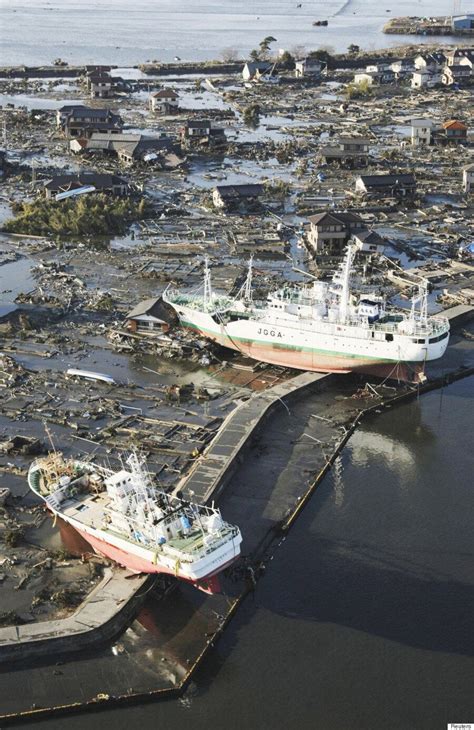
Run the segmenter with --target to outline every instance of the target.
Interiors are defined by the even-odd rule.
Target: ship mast
[[[341,285],[340,302],[340,316],[342,323],[346,322],[349,301],[350,289],[350,274],[353,257],[353,247],[349,244],[347,248],[345,259],[342,266],[342,276],[340,281]]]
[[[244,299],[248,302],[252,302],[252,289],[253,267],[253,255],[251,255],[249,259],[247,277],[244,285],[243,292]]]
[[[427,323],[428,315],[427,310],[428,288],[426,281],[423,280],[418,286],[418,294],[412,297],[412,301],[410,317],[413,323],[417,320],[417,314],[416,307],[419,303],[419,320],[420,324],[424,325]]]
[[[211,274],[209,266],[209,259],[207,255],[204,259],[204,285],[203,302],[205,306],[211,304],[212,300],[212,295]]]

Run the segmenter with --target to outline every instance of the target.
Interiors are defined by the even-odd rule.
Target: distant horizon
[[[193,62],[223,59],[231,52],[238,55],[238,60],[245,60],[264,36],[271,35],[276,38],[271,51],[287,50],[301,54],[321,47],[341,54],[353,43],[368,51],[408,44],[417,45],[438,43],[450,46],[460,40],[450,36],[410,36],[386,35],[382,33],[383,24],[393,16],[414,15],[451,15],[452,3],[448,0],[418,0],[415,7],[411,0],[399,0],[395,12],[389,0],[333,0],[310,2],[306,0],[260,0],[242,7],[229,0],[208,0],[203,4],[198,0],[183,0],[178,11],[173,0],[160,0],[159,4],[145,0],[136,0],[131,8],[128,0],[103,0],[99,6],[91,0],[80,3],[75,0],[0,0],[1,55],[3,66],[28,66],[49,65],[59,58],[71,65],[106,64],[124,67],[155,61],[165,63],[178,59],[184,62]],[[328,20],[328,27],[313,27],[313,21]],[[462,3],[460,12],[466,12]]]

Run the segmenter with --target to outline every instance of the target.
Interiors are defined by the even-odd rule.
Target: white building
[[[474,190],[474,164],[466,166],[463,170],[463,192],[468,193]]]
[[[428,70],[429,71],[440,72],[446,62],[446,55],[442,52],[433,52],[435,53],[420,54],[414,58],[414,65],[416,70],[424,71]]]
[[[312,77],[319,77],[321,74],[322,66],[320,62],[316,59],[312,58],[306,58],[295,62],[295,77],[300,78],[309,76]]]
[[[356,248],[362,253],[367,254],[383,254],[385,249],[385,241],[379,234],[372,230],[364,229],[358,232],[354,232],[351,237],[351,241],[355,244]]]
[[[270,73],[273,66],[272,62],[262,61],[255,62],[247,62],[244,66],[242,72],[242,77],[244,81],[250,81],[257,77],[257,71],[260,75]]]
[[[179,101],[178,93],[172,89],[164,88],[157,92],[150,94],[150,110],[157,113],[168,114],[178,109]]]
[[[434,121],[427,119],[413,119],[411,122],[411,142],[412,146],[427,146],[431,144],[432,129],[436,126]]]
[[[422,70],[418,70],[413,73],[411,81],[411,87],[415,89],[416,88],[431,88],[436,85],[441,83],[441,73],[433,71]]]
[[[377,78],[375,72],[363,72],[354,74],[354,84],[367,83],[370,87],[376,82]]]

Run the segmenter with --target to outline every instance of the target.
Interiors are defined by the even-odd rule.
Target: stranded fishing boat
[[[49,510],[76,529],[95,551],[136,572],[153,573],[166,573],[191,583],[208,593],[219,592],[217,575],[239,557],[242,538],[239,528],[224,522],[217,508],[198,505],[169,495],[153,486],[143,460],[137,453],[133,452],[122,469],[115,471],[92,463],[63,458],[62,453],[54,452],[47,457],[38,459],[31,464],[28,474],[29,488],[45,502]]]
[[[250,261],[247,279],[236,297],[222,296],[212,291],[210,270],[206,259],[203,285],[196,292],[186,293],[167,288],[162,299],[173,307],[183,325],[194,329],[210,339],[254,359],[282,366],[311,371],[345,373],[354,371],[413,380],[423,378],[425,362],[442,357],[448,344],[449,323],[446,317],[427,315],[427,285],[422,283],[417,295],[413,297],[410,310],[388,308],[385,299],[377,296],[363,296],[350,290],[350,277],[355,249],[349,246],[342,264],[330,283],[316,280],[309,286],[297,287],[288,285],[268,295],[266,302],[254,302],[252,296],[252,261]]]

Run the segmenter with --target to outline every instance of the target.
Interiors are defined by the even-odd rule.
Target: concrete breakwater
[[[457,27],[453,24],[451,16],[441,16],[428,18],[420,17],[402,17],[392,18],[383,26],[383,33],[389,34],[435,36],[464,36],[471,37],[474,35],[474,31],[471,29]]]

